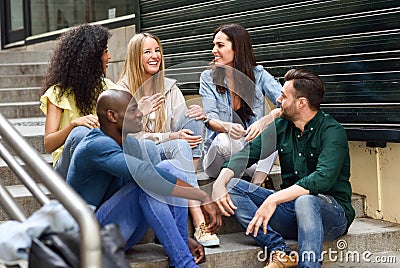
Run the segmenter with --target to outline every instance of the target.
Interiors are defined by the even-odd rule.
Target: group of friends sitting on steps
[[[40,99],[42,110],[46,116],[44,144],[47,151],[52,152],[54,169],[79,193],[92,209],[101,225],[117,223],[126,242],[126,249],[131,248],[141,240],[150,226],[169,258],[169,265],[173,267],[196,267],[206,260],[204,247],[221,245],[216,233],[223,224],[222,216],[235,217],[248,235],[252,236],[262,249],[267,248],[269,256],[266,267],[321,267],[322,242],[336,239],[346,233],[355,216],[351,203],[350,166],[349,152],[346,134],[342,126],[330,116],[319,109],[325,90],[323,82],[317,74],[303,69],[287,70],[283,86],[256,61],[249,34],[240,24],[226,24],[215,29],[213,36],[213,59],[208,68],[201,73],[199,90],[203,105],[187,105],[176,80],[165,77],[164,57],[160,39],[149,33],[136,33],[128,43],[126,59],[119,80],[115,83],[105,77],[110,57],[107,45],[111,36],[108,29],[99,25],[81,24],[60,35],[44,79],[44,92]],[[261,186],[279,155],[282,183],[279,192]],[[199,187],[196,173],[201,169],[214,180],[211,196]],[[284,239],[296,239],[299,243],[299,254],[294,257]],[[194,228],[194,235],[188,233],[187,222],[190,213]],[[276,108],[270,110],[264,101],[266,96]],[[303,257],[303,252],[314,252]]]

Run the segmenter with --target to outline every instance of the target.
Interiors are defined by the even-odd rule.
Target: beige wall
[[[110,53],[112,58],[111,58],[107,72],[107,77],[116,82],[118,80],[120,72],[121,71],[126,54],[126,48],[128,43],[131,38],[135,33],[135,26],[134,25],[113,29],[110,30],[112,36],[108,43]],[[56,41],[51,41],[30,45],[23,48],[29,50],[52,50]],[[21,50],[21,48],[18,49]]]
[[[354,193],[362,194],[366,196],[366,210],[367,216],[393,222],[400,223],[400,174],[399,169],[400,161],[400,144],[394,143],[388,143],[386,148],[372,148],[366,147],[365,142],[350,142],[351,170],[351,181]]]

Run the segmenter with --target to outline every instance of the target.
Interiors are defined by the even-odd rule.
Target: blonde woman
[[[177,81],[164,77],[164,61],[161,42],[156,36],[148,33],[141,33],[133,36],[128,45],[126,58],[118,84],[132,93],[139,102],[139,108],[144,112],[144,130],[143,137],[154,141],[157,145],[162,159],[176,159],[182,164],[189,183],[194,186],[198,187],[195,171],[197,171],[197,164],[201,154],[200,147],[204,125],[203,121],[205,117],[203,109],[197,105],[191,105],[188,109],[182,93],[176,84]],[[208,233],[204,217],[196,202],[190,200],[189,204],[195,230],[195,238],[204,246],[212,246],[219,245],[218,236]]]

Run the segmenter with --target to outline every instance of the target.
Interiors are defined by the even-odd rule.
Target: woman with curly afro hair
[[[107,66],[111,57],[108,50],[107,44],[111,35],[107,29],[99,25],[81,24],[70,29],[61,35],[55,48],[47,71],[44,77],[43,94],[40,99],[40,107],[46,116],[44,143],[46,150],[52,154],[54,168],[61,176],[66,177],[73,150],[83,137],[93,128],[100,127],[96,113],[96,104],[99,94],[109,88],[119,87],[105,77]]]

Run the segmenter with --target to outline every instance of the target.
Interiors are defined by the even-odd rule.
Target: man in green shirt
[[[317,74],[301,69],[291,69],[285,75],[286,80],[281,95],[277,100],[281,109],[280,117],[275,120],[275,124],[271,124],[252,142],[241,151],[231,157],[230,161],[225,163],[213,187],[213,198],[224,216],[234,216],[246,230],[246,234],[252,234],[260,246],[267,249],[270,257],[266,267],[298,267],[317,267],[321,267],[322,245],[324,240],[334,240],[346,233],[355,216],[355,212],[351,205],[350,163],[348,143],[344,128],[330,116],[320,111],[319,107],[325,91],[324,84]],[[279,153],[282,181],[281,190],[276,192],[259,187],[239,179],[245,168],[273,153],[277,149]],[[300,251],[298,256],[292,255],[284,239],[297,239]],[[268,115],[265,120],[271,120]]]

